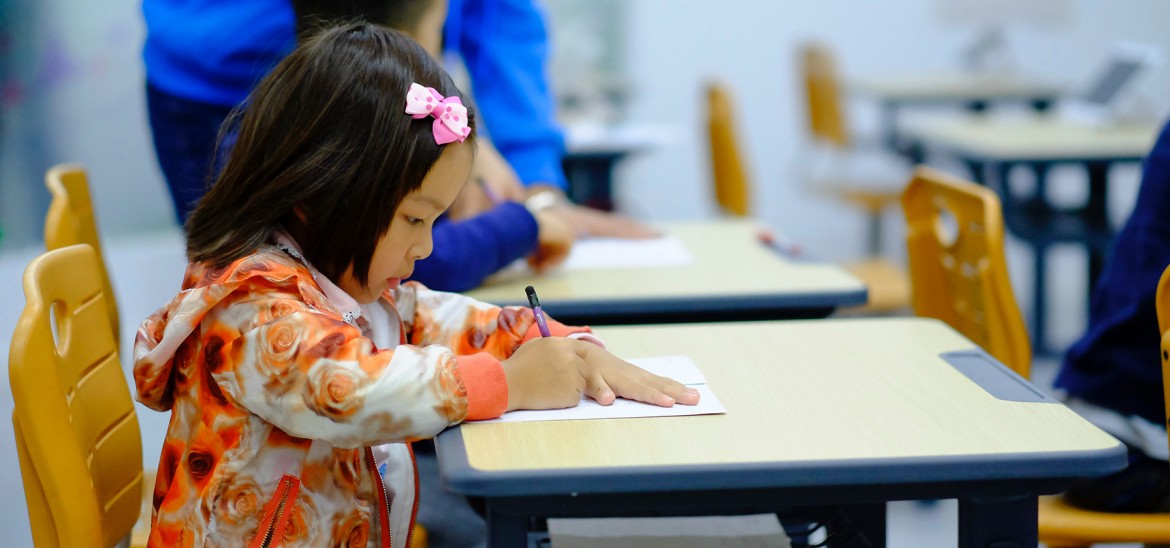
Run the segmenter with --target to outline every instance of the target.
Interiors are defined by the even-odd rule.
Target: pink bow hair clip
[[[443,97],[434,88],[421,86],[417,83],[412,83],[407,95],[405,113],[411,114],[414,119],[424,118],[429,115],[435,118],[433,125],[433,132],[436,143],[441,145],[456,141],[463,142],[470,132],[467,119],[467,109],[461,102],[459,96]]]

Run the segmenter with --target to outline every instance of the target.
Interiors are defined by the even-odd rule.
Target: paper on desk
[[[698,391],[700,395],[700,403],[693,406],[677,404],[669,408],[618,398],[610,406],[603,406],[584,396],[578,406],[573,408],[549,410],[521,410],[509,412],[498,418],[479,422],[521,422],[542,421],[682,416],[727,413],[724,408],[707,385],[704,377],[690,358],[684,355],[628,359],[628,361],[654,374],[671,378]]]
[[[642,239],[592,238],[575,241],[562,269],[569,270],[664,267],[673,266],[686,266],[694,263],[694,257],[680,239],[674,236],[668,235],[656,238]]]

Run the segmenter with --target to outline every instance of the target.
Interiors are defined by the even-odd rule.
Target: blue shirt
[[[295,40],[295,18],[289,0],[144,0],[142,8],[147,30],[143,53],[147,81],[162,91],[181,98],[203,103],[230,107],[242,103],[255,84],[281,59],[291,51]]]
[[[1155,424],[1164,424],[1165,417],[1160,350],[1161,336],[1159,332],[1154,299],[1159,278],[1170,263],[1170,123],[1166,124],[1143,165],[1143,173],[1138,196],[1132,213],[1114,241],[1109,261],[1092,295],[1087,332],[1069,350],[1054,384],[1071,395],[1122,414],[1140,416]]]
[[[549,51],[544,15],[533,0],[450,0],[444,31],[444,46],[449,54],[461,56],[475,87],[474,93],[479,112],[493,144],[508,161],[524,184],[545,183],[567,190],[567,181],[561,163],[564,150],[563,132],[555,120],[555,102],[545,73]]]

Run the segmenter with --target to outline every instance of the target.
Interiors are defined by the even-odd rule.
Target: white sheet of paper
[[[683,355],[627,359],[632,363],[657,375],[669,377],[698,391],[700,395],[700,403],[693,406],[677,404],[669,408],[618,398],[614,403],[608,406],[603,406],[584,396],[577,407],[552,410],[521,410],[509,412],[498,418],[478,422],[516,422],[654,417],[723,414],[726,410],[706,384],[705,378],[691,359]]]
[[[570,270],[665,267],[674,266],[686,266],[694,263],[694,256],[678,237],[668,235],[663,237],[640,240],[609,238],[592,238],[575,241],[566,262],[560,268]]]

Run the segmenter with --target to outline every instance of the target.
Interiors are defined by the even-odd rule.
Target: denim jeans
[[[170,192],[177,221],[183,224],[195,205],[209,187],[220,163],[215,152],[221,126],[232,111],[232,107],[208,104],[174,96],[147,83],[146,92],[149,118],[156,155]]]

